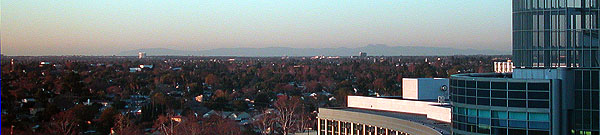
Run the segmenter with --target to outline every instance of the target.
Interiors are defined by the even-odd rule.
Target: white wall
[[[440,103],[422,101],[406,100],[391,99],[371,97],[355,96],[348,96],[348,107],[354,108],[358,108],[379,110],[409,113],[426,115],[430,119],[451,123],[451,109],[445,107],[433,106]]]
[[[417,100],[419,98],[418,95],[418,82],[419,84],[418,79],[414,78],[403,78],[402,83],[402,98],[405,99],[413,99]]]

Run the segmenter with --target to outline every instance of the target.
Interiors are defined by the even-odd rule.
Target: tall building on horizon
[[[359,52],[359,57],[367,57],[367,53],[365,52]]]
[[[138,58],[141,59],[146,58],[146,52],[139,52],[138,54]]]
[[[600,24],[599,12],[600,0],[513,0],[513,58],[514,66],[513,73],[477,73],[452,75],[450,81],[452,112],[452,131],[454,135],[481,134],[540,135],[600,135],[600,33]]]

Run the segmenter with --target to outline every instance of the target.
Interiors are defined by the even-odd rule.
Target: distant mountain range
[[[149,48],[125,51],[119,53],[120,56],[136,56],[140,52],[146,52],[148,56],[225,56],[314,56],[318,55],[333,56],[357,56],[359,52],[366,52],[370,56],[439,56],[462,55],[510,55],[511,51],[486,50],[466,49],[462,49],[438,47],[399,46],[390,46],[378,44],[374,45],[368,45],[363,47],[353,48],[347,48],[343,47],[339,48],[302,48],[280,47],[254,48],[224,48],[196,51],[177,50],[162,48]]]

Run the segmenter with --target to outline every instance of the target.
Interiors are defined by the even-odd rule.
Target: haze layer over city
[[[34,1],[2,0],[2,32],[1,50],[3,54],[14,56],[65,55],[118,55],[124,51],[152,48],[162,48],[175,50],[196,51],[224,48],[256,48],[279,47],[306,48],[358,48],[373,44],[381,44],[389,46],[434,47],[481,50],[484,55],[488,50],[498,51],[504,54],[510,54],[511,1],[482,1],[478,0],[444,1],[414,1],[410,0],[392,1],[348,1],[342,2],[320,1],[182,1],[122,1],[118,0],[100,1]],[[370,52],[375,55],[389,55],[375,52]],[[395,55],[411,55],[399,52]]]

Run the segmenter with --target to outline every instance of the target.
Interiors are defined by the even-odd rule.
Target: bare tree
[[[297,123],[297,121],[299,117],[297,115],[300,111],[301,100],[297,97],[293,97],[283,96],[276,101],[274,105],[277,111],[276,119],[275,120],[279,125],[281,128],[281,134],[286,135],[290,133],[293,133],[296,129],[294,128]]]
[[[201,126],[198,122],[199,121],[197,117],[193,115],[189,115],[185,117],[183,117],[181,123],[176,127],[175,132],[175,134],[180,135],[201,135],[203,130]]]
[[[154,128],[156,128],[161,134],[166,135],[195,135],[208,134],[204,132],[206,127],[201,126],[198,122],[199,120],[196,116],[190,115],[189,115],[185,117],[181,117],[172,115],[172,113],[167,113],[167,115],[161,115],[155,122]],[[218,128],[226,128],[223,126],[218,125],[220,126],[215,126]]]
[[[51,121],[48,126],[47,130],[49,134],[58,135],[74,135],[78,134],[77,128],[79,125],[74,113],[71,111],[64,111],[52,116]]]
[[[304,111],[302,111],[297,115],[298,117],[296,127],[300,132],[304,132],[308,127],[311,127],[312,123],[312,114],[308,113]]]
[[[139,127],[136,126],[133,121],[126,116],[124,115],[117,115],[116,118],[114,128],[113,126],[112,131],[114,131],[114,134],[119,135],[139,135],[144,133],[139,130]]]
[[[203,134],[210,135],[237,135],[242,134],[240,127],[234,120],[220,117],[222,116],[213,115],[208,118],[203,120],[202,126],[203,128]]]
[[[272,134],[275,122],[274,120],[276,117],[274,113],[270,111],[265,111],[267,110],[263,111],[263,114],[258,115],[252,124],[261,130],[261,134],[265,135]]]
[[[175,117],[172,113],[167,113],[166,115],[160,115],[156,121],[155,119],[154,128],[158,130],[159,130],[160,133],[164,135],[175,135],[176,131],[175,132],[175,127],[177,127],[180,123],[172,119]]]

